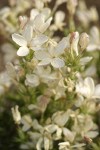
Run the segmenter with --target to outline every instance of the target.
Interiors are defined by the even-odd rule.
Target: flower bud
[[[72,34],[71,32],[70,40],[70,44],[73,51],[75,51],[76,55],[78,55],[78,47],[79,37],[79,33],[77,32],[73,32]]]
[[[68,0],[67,4],[67,8],[70,14],[70,15],[74,15],[75,13],[76,8],[77,4],[77,0]]]
[[[79,43],[81,50],[87,49],[86,48],[88,45],[89,41],[89,37],[87,33],[82,33],[80,36],[79,41]]]
[[[18,106],[16,104],[15,108],[11,108],[12,113],[13,117],[14,120],[16,124],[19,124],[21,120],[21,115],[18,109]]]
[[[26,25],[28,21],[28,18],[25,16],[19,16],[19,20],[20,28],[23,29]]]

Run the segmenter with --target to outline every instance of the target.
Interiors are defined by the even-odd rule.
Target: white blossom
[[[40,83],[44,83],[49,84],[49,82],[55,80],[57,78],[56,75],[57,74],[51,73],[51,71],[50,67],[45,68],[45,69],[41,66],[42,67],[38,66],[34,71],[32,74],[26,74],[26,77],[25,84],[29,86],[34,87],[38,86]]]
[[[100,98],[100,84],[99,84],[95,86],[93,79],[90,77],[88,77],[83,80],[85,81],[80,81],[76,86],[76,92],[79,93],[85,97],[89,99],[93,99]]]
[[[87,115],[82,114],[77,111],[75,113],[74,111],[71,115],[72,119],[73,119],[74,123],[72,127],[72,131],[76,132],[76,133],[81,135],[82,137],[86,136],[90,138],[95,138],[98,134],[98,127],[97,126],[93,121],[91,116],[87,114]]]
[[[55,13],[54,24],[50,26],[50,30],[54,30],[55,31],[59,29],[60,30],[62,30],[64,25],[65,25],[64,21],[65,17],[65,13],[62,11],[58,11]]]
[[[38,64],[39,66],[43,65],[47,65],[51,63],[51,65],[55,68],[60,68],[64,66],[65,64],[63,60],[64,59],[59,58],[61,54],[62,55],[63,54],[65,49],[67,45],[66,39],[68,38],[64,38],[58,43],[59,44],[55,47],[50,46],[52,47],[48,47],[48,51],[44,50],[45,51],[39,51],[35,52],[35,56],[39,61],[40,59],[40,63]]]
[[[45,125],[44,127],[40,125],[38,121],[37,120],[33,120],[33,128],[35,131],[34,132],[30,132],[29,130],[28,135],[29,133],[30,137],[34,142],[35,148],[38,150],[42,150],[40,149],[44,148],[44,150],[49,150],[53,143],[52,142],[51,134],[48,132],[47,131]]]
[[[22,35],[14,33],[12,36],[13,41],[20,46],[22,46],[18,49],[17,54],[19,56],[25,56],[29,54],[29,52],[30,48],[34,50],[36,49],[40,49],[41,45],[45,43],[48,39],[48,37],[43,35],[39,35],[39,36],[33,38],[33,30],[31,26],[29,25],[27,25],[24,30]],[[38,44],[38,48],[37,46]]]
[[[21,118],[21,122],[23,126],[22,125],[22,130],[25,131],[27,131],[32,127],[33,123],[31,117],[29,115],[25,115]]]
[[[47,30],[51,23],[52,19],[52,17],[51,17],[47,19],[46,16],[47,18],[46,13],[49,15],[50,12],[48,12],[49,10],[48,9],[46,10],[42,13],[37,15],[34,19],[32,25],[34,29],[37,33],[43,33]]]

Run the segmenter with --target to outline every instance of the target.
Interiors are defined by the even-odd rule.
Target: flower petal
[[[46,65],[50,64],[51,60],[50,58],[45,58],[47,59],[44,59],[38,64],[39,66]]]
[[[93,57],[84,57],[80,59],[80,61],[81,65],[85,65],[86,64],[93,59],[91,58]]]
[[[37,36],[39,37],[33,38],[31,43],[32,47],[39,45],[43,45],[44,43],[48,41],[48,37],[44,35],[40,34],[42,35]]]
[[[98,98],[100,98],[100,84],[98,84],[97,86],[96,84],[94,95],[93,97]]]
[[[69,114],[70,112],[69,111],[63,112],[58,111],[60,112],[58,112],[52,115],[54,116],[52,118],[54,123],[61,127],[63,127],[65,125],[69,118]]]
[[[48,9],[47,7],[43,9],[41,13],[42,14],[46,17],[44,18],[47,19],[50,15],[51,11],[49,7]]]
[[[39,13],[40,12],[36,9],[32,9],[30,13],[30,19],[32,20],[36,19],[35,18]]]
[[[25,84],[32,87],[35,87],[39,85],[39,80],[38,76],[37,76],[33,74],[27,74],[26,77]]]
[[[63,128],[63,133],[64,135],[67,139],[68,140],[71,142],[73,142],[75,137],[75,134],[73,132],[66,128]]]
[[[36,145],[36,149],[39,150],[43,149],[42,148],[43,139],[44,138],[40,137]]]
[[[48,138],[46,137],[44,137],[44,148],[45,150],[49,150],[50,142]]]
[[[87,48],[87,51],[91,51],[98,50],[98,45],[96,44],[92,44],[90,43]],[[100,48],[99,47],[99,49],[100,49]]]
[[[31,26],[27,25],[24,30],[23,33],[23,37],[27,40],[25,41],[30,42],[32,38],[33,31],[31,30],[33,30]]]
[[[64,53],[64,51],[67,46],[69,41],[69,37],[66,37],[64,38],[60,41],[55,49],[55,56],[58,56]]]
[[[65,13],[62,11],[57,11],[55,15],[55,20],[56,24],[60,25],[58,24],[62,22],[63,22],[65,17]]]
[[[78,107],[79,107],[83,104],[84,100],[83,96],[80,95],[79,94],[75,103],[75,106]]]
[[[17,52],[17,55],[20,56],[25,56],[29,54],[29,49],[26,47],[20,47]]]
[[[36,16],[34,20],[33,26],[35,31],[41,32],[40,31],[40,27],[44,24],[45,18],[45,16],[41,14],[40,14]]]
[[[12,38],[14,42],[20,46],[26,46],[27,44],[27,42],[24,37],[19,34],[14,33],[13,35],[12,33]]]
[[[52,19],[52,17],[50,17],[45,23],[40,26],[40,32],[43,33],[47,30],[51,23]]]
[[[35,54],[36,59],[41,60],[45,59],[50,58],[50,56],[48,52],[44,51],[35,51],[34,56]]]
[[[53,59],[52,59],[51,63],[54,68],[60,68],[64,66],[65,64],[63,60],[59,58],[55,58]]]
[[[88,138],[93,138],[97,137],[99,133],[97,132],[99,131],[90,131],[86,133],[85,136],[90,137]]]
[[[71,41],[71,45],[73,50],[75,51],[76,55],[78,55],[78,47],[79,37],[79,33],[78,32],[75,32],[71,33],[71,39],[70,37]]]
[[[94,93],[95,87],[93,79],[89,77],[87,77],[84,81],[85,85],[89,88],[90,92],[89,94],[91,97]]]

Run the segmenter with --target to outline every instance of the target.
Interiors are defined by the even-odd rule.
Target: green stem
[[[70,32],[76,31],[75,30],[74,18],[73,15],[69,15],[69,28]]]

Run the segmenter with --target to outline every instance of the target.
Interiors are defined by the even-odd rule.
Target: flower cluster
[[[97,66],[99,58],[98,55],[99,51],[93,52],[100,49],[100,44],[99,29],[95,26],[90,29],[90,36],[83,30],[90,26],[90,23],[98,21],[98,15],[95,8],[93,7],[88,10],[83,1],[78,2],[78,0],[58,0],[56,1],[52,11],[49,7],[51,0],[35,0],[29,3],[28,1],[10,1],[11,6],[17,8],[14,12],[13,17],[10,8],[9,9],[9,14],[12,19],[15,15],[15,22],[17,17],[19,18],[19,33],[17,29],[17,22],[13,31],[9,31],[12,33],[12,38],[13,42],[11,41],[2,46],[2,50],[5,55],[4,59],[7,63],[6,68],[7,72],[0,74],[0,95],[9,92],[9,89],[13,87],[12,91],[15,95],[15,99],[19,100],[16,105],[11,108],[13,119],[16,125],[19,126],[18,133],[19,133],[20,149],[49,150],[57,150],[55,149],[64,150],[85,150],[89,146],[93,147],[93,143],[99,136],[99,127],[96,121],[96,115],[100,109],[100,86],[98,78],[100,76],[100,70]],[[5,11],[8,12],[8,8],[0,11],[8,28],[10,28],[8,20]],[[65,21],[67,17],[63,10],[58,10],[59,6],[65,4],[68,12],[69,18],[68,22]],[[29,16],[20,16],[20,12],[23,12],[23,6],[25,11],[30,7],[30,12]],[[82,26],[80,28],[76,27],[74,17],[75,14]],[[58,33],[63,33],[64,37],[63,37]],[[96,72],[96,70],[99,73],[97,78]],[[91,70],[94,66],[95,71]],[[8,52],[4,49],[9,49],[9,52]]]

